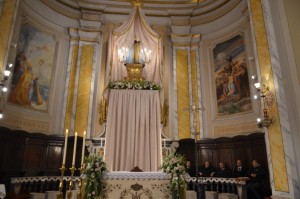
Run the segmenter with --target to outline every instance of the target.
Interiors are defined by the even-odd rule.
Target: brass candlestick
[[[78,186],[79,189],[77,195],[77,199],[81,199],[82,197],[82,190],[81,192],[82,186],[82,176],[84,169],[83,170],[83,166],[82,164],[79,170],[80,170],[80,178]]]
[[[59,191],[57,195],[57,199],[63,199],[63,193],[62,195],[63,185],[63,181],[65,169],[65,165],[63,164],[61,168],[58,168],[61,170],[61,174],[59,186]]]
[[[67,198],[70,199],[71,199],[72,196],[73,182],[74,171],[76,170],[75,167],[75,165],[72,165],[71,169],[70,167],[71,173],[71,175],[69,185],[69,190],[67,192]]]

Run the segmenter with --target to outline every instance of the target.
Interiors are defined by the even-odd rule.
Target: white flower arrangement
[[[108,86],[111,89],[124,89],[141,90],[159,90],[160,88],[160,86],[152,82],[148,81],[128,81],[124,80],[122,81],[118,81],[110,82]]]
[[[185,176],[185,158],[181,155],[172,153],[169,155],[164,159],[162,167],[163,171],[170,175],[170,189],[172,193],[176,192],[177,197],[178,197],[183,194],[182,193],[186,187]]]
[[[105,163],[103,160],[103,158],[94,154],[92,154],[85,159],[85,163],[83,167],[84,170],[83,173],[85,175],[86,181],[86,185],[84,197],[86,199],[94,199],[105,195],[104,186],[102,179],[103,173],[107,170],[106,167]]]

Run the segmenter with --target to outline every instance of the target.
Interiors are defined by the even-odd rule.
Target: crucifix
[[[193,118],[193,122],[191,134],[194,135],[195,141],[196,142],[198,137],[200,134],[199,130],[198,132],[197,129],[197,119],[196,115],[199,111],[203,111],[206,109],[203,107],[197,107],[195,104],[195,102],[193,102],[192,105],[187,108],[184,108],[184,110],[186,110],[192,113]]]
[[[195,157],[196,177],[198,180],[198,150],[197,139],[200,134],[200,131],[197,131],[197,119],[196,115],[199,111],[203,111],[206,109],[203,107],[197,107],[195,104],[195,102],[193,102],[192,105],[187,108],[184,108],[184,110],[186,110],[192,113],[193,117],[193,122],[191,134],[194,135],[195,141]]]

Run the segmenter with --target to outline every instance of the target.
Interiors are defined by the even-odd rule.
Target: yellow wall
[[[5,67],[3,66],[5,57],[11,28],[13,20],[15,10],[16,6],[16,0],[4,0],[3,8],[2,10],[2,14],[0,18],[0,30],[1,28],[0,35],[0,73]]]
[[[65,119],[65,129],[70,129],[71,127],[72,110],[73,104],[74,91],[75,83],[76,70],[78,53],[78,45],[74,45],[72,55],[71,66],[70,71],[69,88],[68,93],[66,110]]]
[[[92,68],[93,62],[94,46],[90,45],[84,45],[82,47],[81,62],[79,76],[78,92],[77,97],[76,113],[75,126],[74,131],[79,133],[78,134],[78,135],[83,136],[83,132],[87,130],[89,111],[90,92],[91,88]]]
[[[176,69],[177,91],[177,100],[178,122],[178,139],[190,138],[190,114],[187,110],[183,110],[188,107],[189,107],[189,88],[188,67],[188,51],[186,50],[177,50],[176,53]]]

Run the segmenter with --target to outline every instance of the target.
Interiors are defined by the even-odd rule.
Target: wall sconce
[[[258,128],[266,127],[267,128],[272,124],[272,120],[268,115],[267,110],[265,107],[265,103],[270,106],[273,105],[274,101],[274,97],[272,92],[270,90],[269,92],[269,87],[263,84],[262,88],[260,84],[261,83],[255,83],[254,85],[259,93],[260,93],[260,96],[263,100],[263,119],[259,118],[257,118],[257,124]],[[254,97],[256,99],[258,98],[256,94]]]

